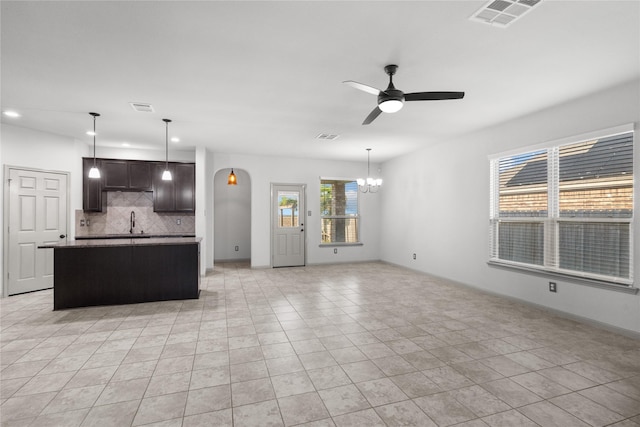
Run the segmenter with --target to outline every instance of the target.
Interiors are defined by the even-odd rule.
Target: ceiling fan
[[[389,86],[383,91],[378,89],[364,84],[349,80],[342,82],[355,88],[374,95],[378,95],[378,105],[365,119],[362,124],[367,125],[377,118],[381,112],[394,113],[398,111],[402,108],[405,101],[445,100],[452,99],[460,99],[464,97],[464,92],[452,92],[446,91],[405,93],[395,88],[391,77],[396,73],[398,66],[391,64],[384,67],[385,72],[389,75]]]

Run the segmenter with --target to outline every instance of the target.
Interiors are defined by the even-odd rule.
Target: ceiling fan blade
[[[404,94],[405,101],[437,100],[460,99],[464,97],[465,92],[452,92],[443,91],[439,92],[424,92],[408,93]]]
[[[365,92],[375,95],[379,95],[380,91],[380,90],[370,86],[360,83],[353,81],[344,81],[343,83],[350,85],[352,87]]]
[[[366,118],[363,122],[362,125],[367,125],[369,124],[379,116],[382,112],[382,110],[378,107],[376,105],[376,107]]]

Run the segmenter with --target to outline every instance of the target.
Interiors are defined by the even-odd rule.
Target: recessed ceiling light
[[[130,144],[127,142],[123,142],[122,145],[124,147],[130,147]]]
[[[90,136],[94,136],[97,135],[95,132],[90,130],[91,131],[87,131],[86,134]]]
[[[11,118],[18,118],[22,116],[18,113],[18,112],[10,110],[8,110],[3,112],[4,115]]]
[[[180,139],[177,137],[172,137],[171,140],[172,142],[176,143],[180,142]]]

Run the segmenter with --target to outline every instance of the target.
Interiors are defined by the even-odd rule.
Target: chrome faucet
[[[129,229],[130,234],[133,234],[133,229],[135,226],[135,212],[133,211],[131,211],[130,218],[130,231]]]

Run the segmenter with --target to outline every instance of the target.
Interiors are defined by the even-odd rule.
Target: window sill
[[[319,247],[339,247],[358,246],[363,246],[363,243],[359,242],[357,243],[332,243],[320,244]]]
[[[525,272],[541,276],[560,279],[581,285],[585,285],[593,287],[637,295],[640,289],[631,284],[629,285],[602,280],[595,279],[568,274],[530,267],[523,265],[491,260],[486,263],[490,266],[514,270]]]

